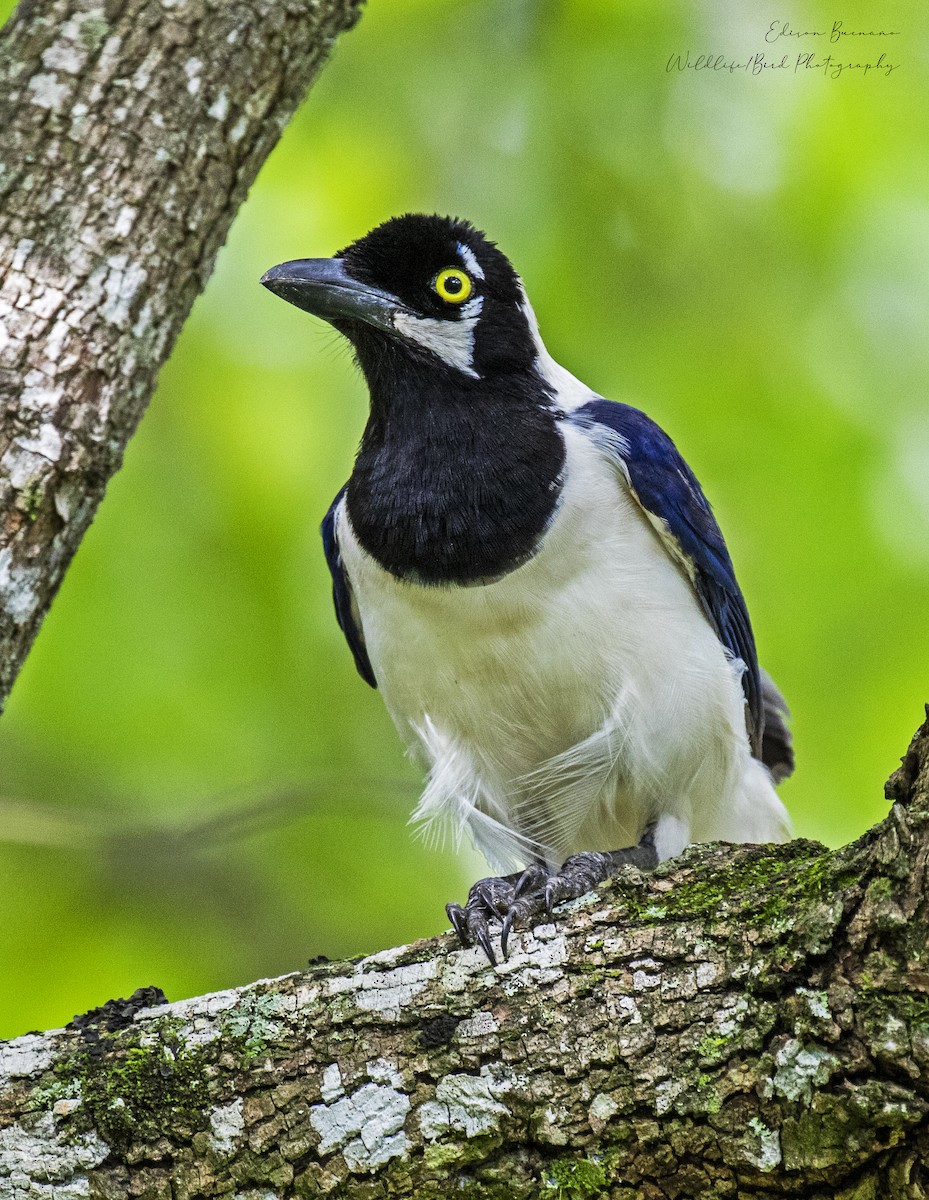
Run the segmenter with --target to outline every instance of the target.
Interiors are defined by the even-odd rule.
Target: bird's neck
[[[406,373],[399,379],[369,378],[371,412],[347,492],[348,515],[360,544],[380,565],[398,577],[433,585],[468,584],[490,581],[518,567],[534,554],[558,504],[565,449],[557,418],[537,381],[527,374],[503,378],[490,385],[481,380],[433,378],[433,372]]]

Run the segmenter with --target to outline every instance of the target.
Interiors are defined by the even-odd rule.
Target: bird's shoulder
[[[629,404],[597,397],[574,409],[567,419],[582,430],[620,469],[635,499],[653,522],[664,540],[673,539],[676,545],[667,548],[683,560],[690,574],[697,565],[729,589],[737,586],[731,559],[722,533],[700,483],[669,435],[647,414]]]

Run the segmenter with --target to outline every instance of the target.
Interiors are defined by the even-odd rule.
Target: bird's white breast
[[[616,467],[583,430],[563,422],[566,457],[561,503],[535,557],[495,582],[477,586],[426,587],[394,578],[359,547],[342,503],[336,530],[374,672],[392,718],[409,749],[426,762],[431,776],[416,815],[428,825],[450,824],[456,836],[467,830],[491,862],[502,867],[539,854],[553,862],[581,849],[612,849],[635,842],[646,821],[664,813],[681,818],[695,838],[727,835],[720,809],[730,799],[748,755],[738,666],[729,662],[684,576],[630,495]]]

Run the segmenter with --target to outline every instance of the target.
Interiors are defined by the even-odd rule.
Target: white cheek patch
[[[474,332],[482,306],[482,297],[475,297],[462,307],[460,316],[456,319],[443,319],[418,317],[399,311],[394,318],[394,327],[398,333],[433,353],[447,364],[475,378],[479,377],[473,366],[474,342]]]

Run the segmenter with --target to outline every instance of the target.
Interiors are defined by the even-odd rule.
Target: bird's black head
[[[485,235],[465,221],[439,216],[410,214],[390,219],[331,258],[298,260],[281,264],[265,273],[261,282],[280,297],[330,322],[352,342],[360,364],[370,381],[384,372],[417,365],[446,370],[460,377],[483,380],[530,370],[538,352],[532,321],[520,280],[507,258]]]
[[[328,321],[351,341],[370,390],[371,410],[346,493],[347,515],[362,548],[396,577],[437,585],[485,582],[514,569],[534,554],[557,504],[565,452],[550,387],[539,367],[544,354],[521,282],[506,257],[483,234],[466,222],[437,216],[405,215],[389,220],[329,259],[297,260],[272,268],[261,280],[273,293]]]

